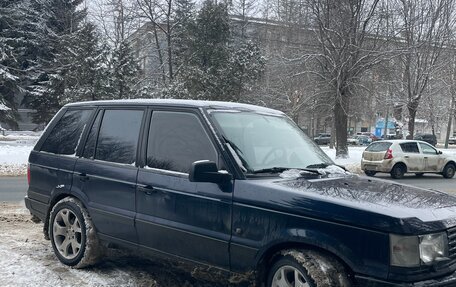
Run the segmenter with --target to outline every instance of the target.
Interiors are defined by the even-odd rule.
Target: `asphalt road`
[[[16,177],[0,177],[0,201],[13,202],[18,202],[22,201],[27,191],[28,186],[27,184],[27,180],[26,176],[18,176]]]
[[[439,175],[426,174],[422,177],[418,178],[413,175],[406,175],[403,179],[394,181],[404,184],[444,191],[456,195],[456,177],[452,179],[445,179]],[[13,202],[19,202],[23,200],[27,190],[27,180],[25,176],[20,176],[18,177],[0,177],[0,201]],[[392,180],[389,174],[377,174],[376,177],[388,180]]]

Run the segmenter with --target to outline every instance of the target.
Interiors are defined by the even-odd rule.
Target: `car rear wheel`
[[[448,163],[445,167],[442,173],[442,174],[444,178],[453,178],[455,174],[456,168],[456,166],[454,164],[450,163]]]
[[[103,253],[103,249],[99,242],[96,232],[91,219],[87,211],[83,206],[81,202],[74,198],[67,197],[56,203],[51,212],[50,217],[49,234],[54,252],[57,257],[63,264],[77,268],[83,268],[97,263]]]
[[[326,256],[316,251],[306,250],[284,250],[279,258],[271,268],[268,275],[267,282],[267,287],[280,287],[284,286],[291,287],[305,286],[310,287],[348,287],[353,285],[344,266],[336,260]]]
[[[376,175],[376,171],[365,170],[364,172],[367,176],[371,176],[371,177]]]
[[[405,166],[402,164],[396,164],[392,169],[390,173],[392,178],[396,179],[400,179],[403,178],[404,174],[405,174],[406,170]]]

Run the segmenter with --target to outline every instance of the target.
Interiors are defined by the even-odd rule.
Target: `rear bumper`
[[[356,280],[356,286],[361,287],[445,287],[456,286],[456,272],[453,273],[446,276],[430,280],[423,281],[410,283],[405,283],[385,281],[379,280],[372,278],[360,276],[355,276]]]
[[[24,200],[26,208],[30,211],[31,214],[37,217],[44,222],[46,217],[47,204],[31,199],[27,196],[25,196]]]
[[[361,169],[364,170],[381,172],[385,172],[389,173],[390,172],[392,168],[394,163],[390,160],[376,161],[372,161],[362,160],[361,163]]]

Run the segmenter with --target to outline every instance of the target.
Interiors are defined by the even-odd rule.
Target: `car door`
[[[145,108],[107,108],[99,110],[89,133],[82,156],[78,160],[75,167],[72,191],[79,194],[87,203],[89,212],[100,236],[111,241],[118,240],[119,243],[125,242],[136,243],[137,239],[134,221],[136,210],[135,206],[136,184],[138,169],[135,165],[141,127],[145,113]]]
[[[444,161],[443,157],[439,154],[437,150],[429,144],[425,143],[419,143],[420,148],[423,155],[425,170],[428,172],[440,172],[443,168],[443,161]]]
[[[401,143],[400,146],[403,152],[403,160],[407,166],[407,171],[410,172],[423,172],[425,168],[424,163],[423,155],[420,152],[417,142],[404,142],[406,143]]]
[[[158,251],[189,259],[194,261],[206,263],[228,269],[229,265],[229,253],[228,246],[231,233],[231,214],[232,192],[226,190],[222,191],[218,185],[213,183],[201,183],[189,182],[188,173],[192,163],[198,160],[210,160],[218,163],[219,168],[223,165],[219,160],[219,153],[204,123],[196,112],[187,111],[155,110],[151,114],[150,124],[144,146],[145,161],[143,166],[139,171],[138,177],[136,225],[140,246],[149,250]]]

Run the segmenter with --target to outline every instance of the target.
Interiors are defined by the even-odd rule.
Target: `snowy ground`
[[[18,175],[22,175],[26,173],[26,168],[29,154],[39,137],[40,133],[30,132],[9,132],[4,137],[0,132],[0,176],[9,175],[13,176]]]
[[[203,276],[211,276],[211,273],[198,270],[185,271],[174,266],[159,263],[137,257],[115,250],[109,250],[105,260],[96,266],[87,269],[79,270],[73,269],[60,263],[54,255],[50,242],[44,239],[42,232],[42,224],[36,224],[31,221],[27,210],[22,206],[4,203],[0,203],[0,287],[49,287],[78,286],[91,287],[114,286],[181,287],[193,286],[206,287],[239,286],[241,285],[220,284],[215,281],[209,281]]]

